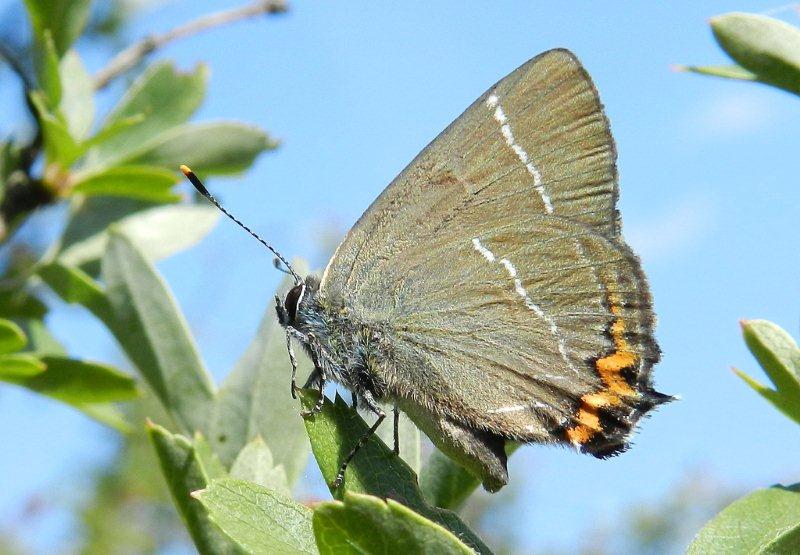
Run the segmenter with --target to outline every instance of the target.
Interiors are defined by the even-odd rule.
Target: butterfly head
[[[276,295],[276,310],[279,323],[284,327],[289,326],[296,328],[302,327],[307,313],[319,286],[318,280],[314,276],[309,276],[305,279],[294,285],[287,293],[282,301]]]

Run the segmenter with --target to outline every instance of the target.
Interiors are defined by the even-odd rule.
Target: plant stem
[[[236,8],[207,15],[174,28],[164,33],[152,34],[133,44],[115,56],[106,67],[102,69],[95,75],[94,86],[96,90],[103,89],[113,80],[138,64],[141,60],[154,51],[173,41],[191,36],[212,28],[224,25],[263,14],[276,14],[283,13],[288,9],[285,0],[260,0],[250,4]]]

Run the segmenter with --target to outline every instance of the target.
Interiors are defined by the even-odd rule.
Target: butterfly
[[[281,254],[265,242],[295,282],[283,300],[276,296],[277,318],[287,333],[294,391],[296,362],[290,341],[298,341],[315,366],[306,386],[319,388],[319,402],[308,413],[321,410],[325,383],[336,382],[349,389],[360,406],[378,416],[375,422],[343,462],[333,486],[341,486],[348,462],[387,416],[381,405],[390,404],[404,413],[445,453],[480,479],[487,491],[497,491],[508,482],[506,444],[513,442],[569,445],[601,459],[626,451],[638,420],[654,407],[673,398],[655,391],[650,371],[661,355],[654,336],[654,315],[647,282],[638,258],[623,240],[617,202],[619,195],[615,144],[594,83],[574,54],[562,48],[537,55],[490,88],[421,152],[375,200],[340,243],[320,278],[299,276]],[[224,211],[189,169],[182,168],[198,189]]]

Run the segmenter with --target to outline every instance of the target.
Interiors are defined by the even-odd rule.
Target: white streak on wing
[[[509,275],[513,280],[515,291],[523,300],[526,307],[532,311],[547,323],[552,334],[556,338],[559,353],[568,366],[574,371],[577,372],[568,356],[564,340],[555,322],[552,317],[545,313],[543,309],[533,302],[525,289],[514,265],[508,258],[503,258],[498,261],[506,270]],[[479,238],[473,238],[472,242],[474,249],[482,255],[488,262],[493,263],[497,260],[494,253],[482,244]]]
[[[515,405],[487,411],[488,414],[500,414],[520,411],[528,408],[528,405]]]
[[[504,407],[487,411],[487,414],[502,414],[522,411],[523,410],[530,410],[536,408],[541,409],[545,409],[552,408],[547,404],[539,401],[535,401],[529,404],[509,406]]]
[[[478,238],[473,238],[472,241],[474,247],[485,259],[491,263],[495,261],[495,256],[490,250],[483,246]]]
[[[542,183],[541,173],[537,167],[530,159],[527,153],[516,141],[505,113],[499,103],[499,99],[496,94],[491,94],[485,101],[486,106],[493,110],[493,117],[501,126],[501,132],[507,144],[514,152],[525,167],[528,172],[533,178],[535,188],[539,193],[545,206],[545,209],[548,214],[553,214],[553,206],[550,198],[546,192]]]
[[[504,265],[506,269],[513,279],[517,277],[516,267],[515,269],[514,265],[507,258],[500,259],[500,263]]]

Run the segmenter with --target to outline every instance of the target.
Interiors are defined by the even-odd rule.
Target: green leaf
[[[425,517],[440,524],[452,532],[462,541],[481,553],[490,553],[488,547],[451,511],[433,507],[425,499],[417,483],[417,478],[409,466],[392,452],[379,438],[372,436],[358,452],[348,466],[342,487],[331,491],[335,498],[341,499],[345,492],[365,493],[379,497],[395,499]],[[325,400],[322,411],[304,420],[315,457],[324,478],[328,484],[332,483],[344,458],[367,431],[368,427],[364,420],[337,395],[335,403]],[[304,390],[299,393],[304,407],[309,410],[316,402],[316,392]]]
[[[179,126],[161,135],[144,146],[139,154],[131,159],[131,163],[148,164],[170,168],[174,168],[181,164],[186,164],[199,174],[232,174],[240,172],[250,166],[258,155],[265,150],[275,148],[276,144],[262,131],[255,127],[240,123],[223,121]]]
[[[312,511],[306,507],[279,493],[250,482],[230,478],[219,480],[214,480],[209,487],[193,494],[207,510],[212,521],[232,539],[249,553],[281,554],[318,553],[315,543],[312,527]]]
[[[73,406],[94,420],[115,429],[121,433],[127,434],[132,432],[133,428],[124,415],[113,403],[91,403],[85,404],[75,403]]]
[[[474,476],[463,467],[437,449],[434,449],[423,467],[419,478],[420,486],[427,500],[434,506],[456,511],[461,508],[470,495],[480,486],[480,480]],[[521,444],[515,443],[507,443],[506,451],[509,457]]]
[[[60,114],[51,112],[47,106],[45,97],[37,91],[33,91],[29,95],[38,115],[42,128],[45,151],[48,163],[57,163],[63,168],[68,168],[84,153],[84,149],[71,135],[66,122]]]
[[[33,355],[22,353],[18,354],[12,354],[0,355],[0,380],[16,384],[24,381],[45,371],[46,365]]]
[[[258,437],[262,437],[275,459],[275,464],[283,466],[291,486],[302,476],[308,460],[309,450],[308,440],[302,420],[298,414],[300,409],[298,401],[292,398],[290,390],[290,366],[286,346],[285,334],[275,318],[274,308],[269,307],[251,344],[230,374],[224,381],[218,393],[213,417],[210,439],[215,451],[219,454],[224,464],[230,466],[245,446]],[[300,380],[310,373],[312,367],[307,357],[299,356],[298,360]],[[294,261],[295,266],[301,274],[307,273],[307,265],[302,261]],[[292,282],[290,278],[285,278],[278,291],[286,290]]]
[[[201,361],[186,322],[167,286],[143,253],[127,237],[112,232],[102,264],[102,271],[106,285],[106,294],[113,309],[114,319],[110,324],[111,331],[163,404],[183,430],[192,434],[196,431],[207,433],[214,395],[212,383]]]
[[[74,50],[70,50],[63,57],[58,68],[62,90],[59,108],[65,119],[71,136],[78,140],[83,140],[90,130],[94,120],[94,91],[91,78],[78,55]]]
[[[227,470],[209,444],[201,433],[195,432],[193,445],[195,453],[195,457],[202,468],[204,474],[207,478],[207,483],[215,479],[224,478],[228,476]]]
[[[171,433],[162,427],[148,422],[148,434],[158,456],[164,476],[176,506],[199,552],[212,554],[240,553],[241,551],[212,524],[206,511],[198,501],[191,496],[191,492],[207,487],[209,480],[197,458],[192,443],[185,437]]]
[[[715,38],[723,50],[744,69],[756,75],[760,81],[800,95],[800,29],[780,20],[765,16],[743,13],[730,13],[712,18],[711,25]]]
[[[420,486],[427,500],[434,506],[454,510],[458,510],[475,489],[480,485],[481,481],[440,451],[435,449],[431,454],[423,467],[419,478]]]
[[[187,375],[175,375],[174,370],[181,371],[181,366],[170,366],[172,358],[182,356],[181,351],[194,346],[185,344],[181,341],[191,341],[190,337],[180,339],[180,325],[185,325],[180,314],[175,314],[171,296],[155,273],[142,281],[153,284],[151,300],[165,304],[157,308],[167,317],[159,326],[174,326],[176,317],[181,322],[173,330],[178,336],[167,335],[156,337],[154,343],[139,338],[154,330],[143,329],[144,324],[129,313],[119,314],[104,290],[87,274],[81,270],[55,261],[40,268],[39,275],[66,302],[82,304],[108,327],[132,362],[137,365],[138,370],[148,382],[173,418],[185,426],[193,419],[175,411],[190,410],[193,405],[202,401],[192,398],[181,398],[171,405],[169,395],[179,395],[185,392],[199,395],[201,399],[212,394],[206,391],[202,382],[204,376],[197,376],[198,369],[184,370]],[[208,409],[200,407],[197,419],[204,419]],[[125,310],[135,310],[130,304],[126,304],[124,297],[121,301]],[[142,260],[140,256],[130,261],[134,264]],[[121,287],[124,296],[126,290],[124,282]],[[163,371],[162,363],[168,371]]]
[[[136,210],[150,205],[128,199],[106,198],[88,198],[73,214],[61,240],[59,260],[73,266],[93,266],[106,250],[109,240],[109,225],[116,222],[115,229],[126,236],[154,262],[193,246],[209,233],[219,219],[219,213],[214,207],[203,205],[185,205],[163,206]]]
[[[72,192],[91,196],[120,196],[134,198],[156,202],[172,202],[181,198],[170,190],[179,180],[175,172],[152,166],[117,166],[94,174],[86,175],[77,175]]]
[[[259,436],[246,445],[239,454],[233,464],[230,471],[231,477],[252,482],[277,492],[282,493],[288,497],[291,493],[285,471],[282,465],[275,465],[272,454],[263,439]]]
[[[59,55],[64,54],[81,34],[88,19],[91,5],[91,0],[24,0],[36,37],[43,37],[45,30],[50,30]]]
[[[129,160],[143,151],[144,145],[170,129],[187,121],[200,105],[204,96],[208,71],[205,66],[199,65],[193,72],[187,73],[177,71],[171,62],[161,62],[151,66],[137,78],[105,121],[100,132],[118,126],[120,122],[135,116],[144,115],[143,119],[136,125],[128,126],[105,139],[91,155],[89,165],[94,166],[110,167]],[[169,168],[175,170],[177,164]]]
[[[38,274],[49,287],[65,302],[82,305],[110,328],[114,325],[114,318],[113,309],[102,287],[86,273],[79,269],[59,262],[53,262],[39,268]]]
[[[34,60],[37,78],[37,84],[43,95],[44,105],[49,109],[56,109],[61,101],[62,87],[59,71],[59,58],[52,35],[48,29],[42,35],[40,39],[37,39],[34,51]]]
[[[39,359],[31,355],[14,355],[19,361],[28,360],[30,364],[38,363],[44,370],[13,380],[6,375],[5,380],[69,404],[78,405],[93,403],[101,403],[127,401],[136,398],[138,394],[135,380],[129,376],[108,365],[55,356],[45,356]],[[5,365],[7,359],[3,358],[1,364]],[[3,355],[4,358],[12,355]]]
[[[420,554],[425,553],[470,555],[475,552],[449,531],[401,504],[389,499],[385,501],[369,495],[346,493],[344,502],[336,501],[322,503],[314,511],[313,526],[318,548],[323,555],[355,554],[384,554],[391,553]]]
[[[135,382],[132,378],[109,366],[56,356],[44,356],[40,359],[30,354],[0,355],[0,380],[6,381],[73,406],[98,421],[124,432],[130,431],[130,427],[121,412],[109,403],[134,399],[138,394]],[[6,372],[11,364],[16,370],[16,375]]]
[[[32,390],[70,404],[102,403],[126,401],[136,398],[138,394],[135,380],[128,375],[108,365],[63,357],[45,356],[40,359],[46,366],[46,370],[18,384]]]
[[[800,349],[790,335],[778,326],[765,320],[751,320],[742,323],[743,334],[748,347],[776,388],[776,390],[769,389],[740,371],[734,370],[742,379],[788,417],[800,424]]]
[[[26,319],[23,323],[26,334],[29,338],[30,342],[28,351],[37,356],[54,355],[62,356],[66,355],[66,350],[58,341],[50,331],[42,320],[38,319]]]
[[[23,330],[12,321],[0,319],[0,354],[11,353],[19,351],[25,347],[27,340]]]
[[[42,319],[47,312],[47,307],[43,302],[26,290],[22,288],[0,290],[0,317],[11,318],[27,318]]]
[[[797,553],[800,549],[800,483],[787,487],[777,486],[757,491],[732,503],[701,529],[688,549],[690,555],[725,553],[762,553],[766,554]]]
[[[93,148],[114,138],[128,130],[130,128],[143,122],[145,119],[145,114],[136,114],[131,116],[119,119],[104,127],[84,142],[84,147],[87,149]],[[87,157],[89,160],[86,165],[87,167],[91,166],[91,162],[96,156],[96,150],[89,152]]]
[[[724,78],[751,81],[758,80],[758,77],[754,74],[737,65],[728,65],[726,66],[678,66],[674,69],[681,71],[691,72]]]

